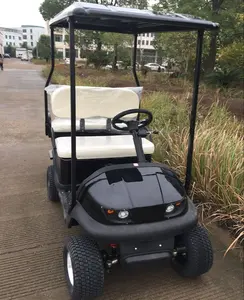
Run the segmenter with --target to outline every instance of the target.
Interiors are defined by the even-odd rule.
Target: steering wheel
[[[137,130],[140,128],[146,127],[148,125],[152,122],[153,116],[151,112],[145,109],[131,109],[122,112],[118,114],[113,118],[111,122],[113,127],[118,130],[124,131],[128,131]],[[142,120],[128,120],[128,121],[121,119],[124,117],[131,114],[136,114],[134,113],[142,114],[146,114],[147,116],[147,118]],[[124,127],[120,127],[115,124],[122,123],[128,125]]]

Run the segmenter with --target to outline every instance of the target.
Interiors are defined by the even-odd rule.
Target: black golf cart
[[[203,36],[205,30],[218,30],[218,24],[190,16],[170,13],[165,14],[142,10],[77,2],[62,11],[50,21],[52,60],[51,69],[45,88],[45,134],[51,138],[52,146],[50,154],[53,164],[47,169],[47,185],[49,201],[61,201],[65,220],[68,227],[80,225],[82,229],[82,235],[69,237],[65,244],[63,254],[65,274],[72,299],[85,299],[102,295],[104,281],[104,271],[109,270],[117,263],[124,265],[168,259],[172,261],[172,266],[181,275],[187,277],[195,277],[207,272],[211,268],[213,261],[213,252],[206,230],[198,224],[197,211],[188,194],[190,183],[199,80],[201,63]],[[140,108],[141,89],[136,71],[137,34],[166,31],[194,31],[198,33],[196,52],[195,74],[185,184],[181,182],[173,170],[163,164],[151,162],[154,147],[148,127],[153,119],[151,112]],[[133,75],[136,83],[136,87],[117,88],[76,86],[75,63],[75,29],[123,33],[134,35]],[[70,85],[49,85],[51,80],[55,65],[54,52],[54,30],[59,27],[69,28],[70,52]]]

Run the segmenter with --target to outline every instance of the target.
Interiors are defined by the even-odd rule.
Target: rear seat
[[[106,129],[107,118],[113,118],[114,116],[122,111],[133,108],[139,108],[140,99],[143,88],[141,87],[116,88],[98,87],[92,87],[76,86],[76,130],[80,130],[80,119],[85,119],[85,128],[88,130],[101,129]],[[51,85],[46,88],[46,90],[50,96],[51,115],[52,117],[51,125],[54,132],[59,133],[65,132],[63,133],[71,132],[70,107],[70,87],[68,86]],[[122,127],[125,124],[118,124]],[[136,117],[136,115],[130,117]]]

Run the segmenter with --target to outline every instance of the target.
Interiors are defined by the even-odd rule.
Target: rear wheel
[[[70,237],[65,244],[63,252],[64,265],[65,275],[68,285],[69,292],[71,296],[71,300],[84,300],[94,298],[102,295],[103,291],[104,281],[104,266],[102,258],[98,247],[96,243],[92,240],[86,237]]]
[[[213,262],[213,251],[212,247],[207,231],[204,227],[198,225],[187,233],[179,237],[176,237],[176,248],[185,247],[186,251],[185,253],[180,253],[174,258],[172,263],[173,267],[181,276],[186,277],[196,277],[201,275],[207,272],[211,269]]]
[[[53,166],[49,166],[47,170],[47,185],[48,199],[53,202],[57,202],[59,201],[59,197],[57,189],[55,184],[54,177],[54,173]]]

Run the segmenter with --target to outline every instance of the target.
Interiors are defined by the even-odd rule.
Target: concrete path
[[[65,236],[72,234],[72,230],[65,229],[60,206],[48,202],[46,194],[46,169],[49,164],[48,153],[50,146],[50,140],[44,135],[43,112],[43,90],[44,82],[40,75],[40,67],[13,59],[9,60],[5,59],[5,70],[0,73],[0,200],[0,300],[20,299],[27,300],[68,300],[62,265],[62,243]],[[118,268],[110,275],[106,276],[105,293],[101,300],[203,300],[241,300],[243,295],[242,276],[242,266],[238,260],[230,255],[223,259],[225,247],[214,238],[215,258],[214,267],[208,274],[196,280],[190,280],[182,279],[167,266],[162,265],[152,266],[144,266],[139,269],[129,270]]]

